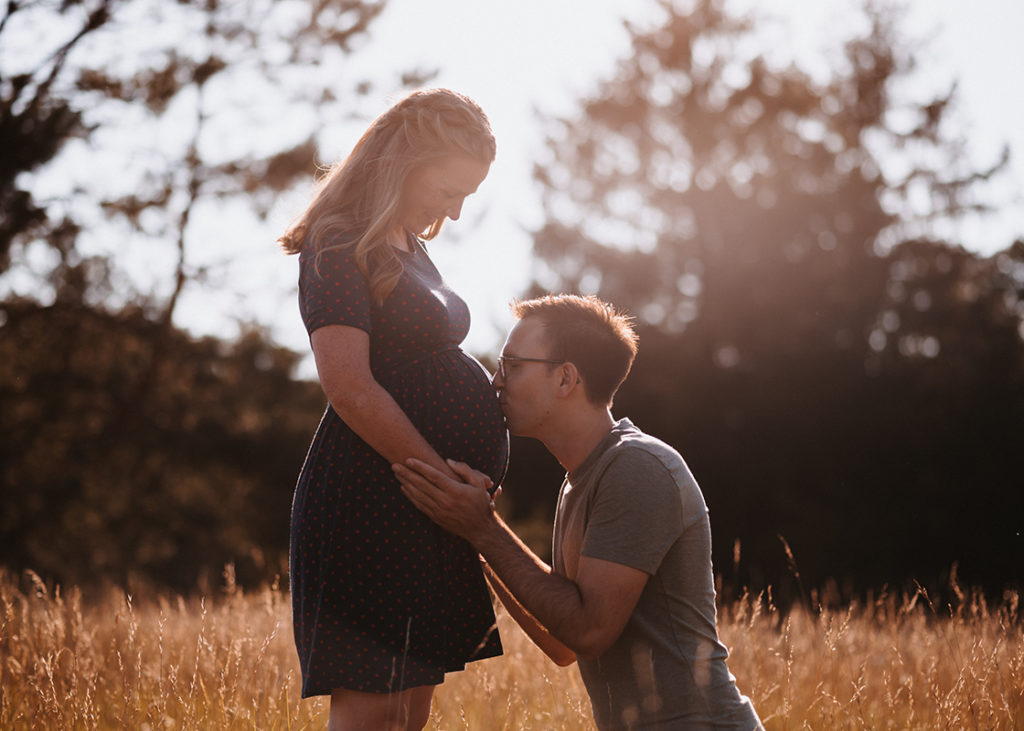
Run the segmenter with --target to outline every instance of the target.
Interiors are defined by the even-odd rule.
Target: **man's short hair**
[[[510,308],[520,321],[528,317],[536,317],[543,325],[549,349],[548,357],[573,363],[579,372],[588,400],[593,404],[611,406],[615,394],[629,373],[637,352],[637,337],[632,324],[632,318],[620,312],[612,305],[592,296],[560,294],[513,302]]]

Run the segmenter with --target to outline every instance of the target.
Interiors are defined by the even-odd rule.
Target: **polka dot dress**
[[[295,639],[303,676],[302,697],[326,694],[339,687],[366,692],[390,692],[443,682],[443,673],[463,669],[466,662],[502,654],[492,606],[476,552],[463,540],[437,527],[404,497],[388,463],[352,431],[328,405],[297,482],[292,509],[290,568]],[[405,271],[396,288],[381,306],[371,303],[368,284],[347,250],[329,251],[321,257],[318,277],[313,253],[300,253],[300,311],[309,333],[324,325],[343,324],[361,328],[370,334],[370,364],[374,375],[441,457],[459,459],[490,475],[497,485],[503,477],[508,457],[508,438],[500,408],[484,368],[457,347],[469,329],[469,311],[463,300],[449,289],[419,243],[411,254],[399,252]]]

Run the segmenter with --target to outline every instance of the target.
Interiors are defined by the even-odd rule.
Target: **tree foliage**
[[[175,326],[173,316],[188,287],[235,286],[245,275],[245,259],[256,254],[250,245],[231,261],[211,260],[195,221],[266,216],[278,194],[311,179],[323,130],[354,116],[371,85],[348,72],[348,62],[385,0],[255,0],[243,3],[205,0],[13,0],[0,13],[0,292],[0,484],[3,494],[0,563],[71,582],[137,579],[191,590],[197,578],[235,561],[240,581],[272,579],[286,557],[288,516],[294,481],[324,401],[317,385],[293,380],[297,356],[272,344],[261,330],[243,323],[236,342],[191,337]],[[415,84],[423,77],[409,72],[399,83]],[[272,240],[251,243],[272,250]]]
[[[633,51],[574,115],[551,126],[547,159],[536,167],[547,219],[533,239],[539,263],[533,290],[594,293],[634,312],[641,327],[641,353],[616,409],[680,448],[696,471],[713,513],[716,568],[735,584],[800,588],[786,550],[792,550],[803,584],[819,588],[831,577],[859,589],[910,580],[935,581],[958,560],[963,575],[997,590],[1024,558],[1021,496],[1008,486],[1021,472],[1022,427],[1012,415],[1024,413],[1024,369],[1021,244],[985,260],[938,239],[934,222],[985,208],[975,185],[1000,171],[1003,160],[982,171],[969,166],[947,120],[954,93],[916,103],[897,93],[897,84],[913,68],[890,19],[881,9],[868,11],[869,30],[852,38],[824,80],[793,66],[772,65],[758,46],[750,22],[727,14],[718,0],[660,3],[665,19],[654,30],[633,29]]]
[[[297,355],[271,343],[257,330],[230,344],[213,338],[195,339],[151,320],[139,309],[110,313],[82,306],[59,304],[46,307],[24,300],[3,305],[0,332],[0,475],[5,499],[0,528],[3,563],[78,584],[135,580],[192,590],[203,575],[234,561],[240,581],[271,580],[286,565],[288,520],[293,483],[324,401],[318,385],[291,378]]]
[[[0,158],[0,209],[5,213],[0,222],[0,274],[9,266],[11,245],[18,235],[51,239],[58,251],[68,248],[68,238],[75,235],[75,227],[72,221],[53,222],[29,191],[23,188],[18,179],[21,173],[33,170],[51,161],[67,140],[85,134],[80,110],[52,90],[63,70],[70,51],[86,37],[108,21],[110,2],[99,2],[89,12],[71,37],[54,49],[51,56],[36,69],[22,69],[12,73],[4,69],[0,75],[0,137],[3,141],[3,154]],[[9,2],[0,24],[0,33],[6,41],[12,33],[9,26],[15,13],[25,10],[26,3]]]
[[[170,322],[186,286],[220,284],[233,262],[211,260],[198,235],[197,218],[216,219],[225,211],[265,217],[279,194],[308,179],[315,167],[321,132],[359,114],[359,101],[373,86],[345,73],[347,59],[385,5],[384,0],[256,0],[244,3],[144,0],[41,0],[9,3],[0,28],[5,49],[0,74],[2,101],[5,157],[0,194],[17,204],[0,228],[5,256],[16,246],[19,279],[6,278],[16,293],[107,304],[143,303],[154,317]],[[423,77],[411,72],[402,81],[413,84]]]

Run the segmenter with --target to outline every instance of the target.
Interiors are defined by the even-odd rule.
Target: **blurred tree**
[[[62,223],[52,221],[34,199],[32,193],[21,186],[18,176],[51,161],[67,140],[86,134],[80,112],[69,101],[52,92],[54,85],[64,69],[69,53],[87,36],[108,22],[111,0],[95,3],[68,38],[58,45],[47,60],[34,70],[24,69],[11,73],[0,67],[0,137],[3,147],[0,163],[0,274],[6,270],[10,262],[10,248],[17,235],[52,240],[56,251],[63,251],[77,232],[73,222],[66,220]],[[0,35],[6,43],[12,32],[9,25],[14,15],[31,3],[9,2],[0,21]],[[82,4],[69,1],[66,6]]]
[[[168,3],[157,0],[39,0],[8,3],[0,28],[5,53],[0,58],[0,83],[4,155],[0,194],[16,204],[0,226],[0,242],[6,263],[13,248],[17,271],[4,282],[14,293],[106,304],[143,304],[150,315],[169,323],[188,282],[208,283],[212,266],[194,237],[196,216],[216,217],[239,207],[265,217],[277,195],[299,182],[307,183],[315,164],[319,134],[359,115],[358,100],[372,89],[369,82],[349,78],[345,60],[385,5],[385,0],[302,0],[225,3],[196,0]],[[425,76],[408,72],[400,83],[419,83]]]
[[[191,590],[199,577],[212,571],[214,580],[227,561],[235,562],[240,583],[272,579],[286,565],[288,525],[292,487],[324,400],[317,384],[291,378],[298,355],[269,343],[263,334],[254,330],[232,344],[209,338],[197,340],[150,319],[139,308],[110,313],[80,305],[60,303],[50,306],[10,301],[3,305],[0,334],[0,477],[4,496],[0,525],[0,563],[12,568],[32,568],[44,576],[88,586],[101,579],[122,582],[134,579]],[[136,384],[152,376],[158,386],[139,402]],[[162,351],[151,376],[156,348]]]
[[[716,567],[732,581],[762,589],[769,582],[792,595],[798,591],[779,536],[789,543],[805,583],[814,587],[833,577],[863,588],[909,579],[931,580],[962,557],[967,577],[994,586],[1012,578],[1010,556],[1021,555],[1020,520],[1005,519],[989,554],[972,549],[970,532],[950,535],[951,504],[940,496],[965,471],[941,473],[940,466],[985,439],[992,445],[1023,434],[1013,419],[988,419],[984,437],[954,422],[935,443],[940,420],[964,415],[975,398],[961,375],[939,374],[949,356],[992,398],[1003,399],[999,414],[1022,413],[1020,310],[1008,277],[967,253],[926,239],[934,222],[983,209],[973,185],[1000,171],[1006,156],[987,170],[972,170],[946,128],[953,93],[921,103],[905,102],[894,89],[913,65],[896,40],[893,21],[879,9],[868,10],[869,32],[849,41],[839,64],[820,82],[795,66],[773,67],[761,52],[751,22],[728,15],[719,0],[661,1],[664,19],[653,30],[633,29],[633,52],[574,116],[552,125],[548,158],[536,167],[547,220],[533,238],[538,261],[533,290],[594,293],[634,312],[641,326],[641,353],[616,409],[680,448],[695,469],[713,513]],[[1024,508],[1005,486],[1021,458],[1001,450],[998,460],[973,474],[972,493]],[[904,300],[892,300],[903,274],[933,271],[938,266],[954,284],[922,279]],[[900,467],[942,453],[945,458],[924,473]],[[914,311],[898,334],[892,323],[906,307]],[[963,299],[964,287],[977,289],[983,303]],[[977,510],[969,530],[984,530],[983,511]],[[742,559],[734,571],[732,550],[739,539]],[[985,461],[979,452],[966,460],[977,469]]]
[[[350,59],[386,0],[257,0],[240,4],[200,0],[11,0],[0,12],[0,413],[1,562],[67,580],[138,577],[188,589],[202,571],[236,559],[241,581],[273,575],[287,549],[288,514],[294,479],[324,401],[316,386],[291,380],[296,356],[270,344],[263,333],[245,325],[236,343],[192,338],[175,327],[173,317],[188,286],[212,287],[230,272],[229,284],[246,276],[241,261],[212,261],[195,221],[228,218],[245,222],[267,214],[278,193],[311,181],[323,132],[356,117],[371,83],[353,78]],[[426,76],[410,71],[394,84],[420,84]]]

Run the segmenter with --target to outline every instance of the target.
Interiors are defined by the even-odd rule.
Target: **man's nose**
[[[501,371],[500,366],[495,372],[491,379],[492,386],[496,391],[500,391],[503,388],[504,384],[503,380],[501,376]]]

